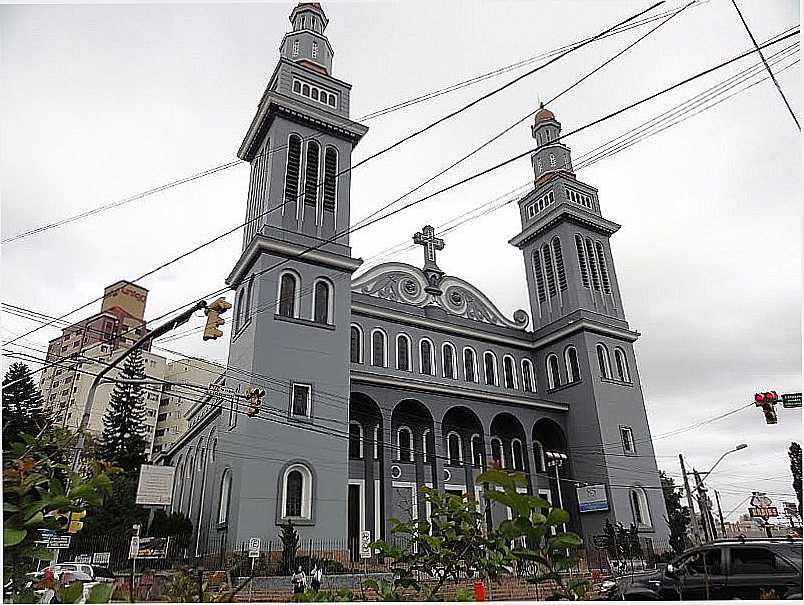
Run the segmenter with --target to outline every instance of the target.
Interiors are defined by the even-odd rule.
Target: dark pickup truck
[[[712,600],[735,599],[802,599],[802,540],[740,540],[719,541],[696,547],[686,551],[673,560],[661,571],[631,579],[625,578],[621,579],[621,596],[626,600]]]

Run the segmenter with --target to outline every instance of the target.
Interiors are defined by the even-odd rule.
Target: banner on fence
[[[52,549],[68,549],[70,546],[72,536],[68,534],[53,534],[48,537],[47,548]]]
[[[140,537],[138,540],[138,548],[136,558],[153,559],[166,558],[169,541],[169,537]]]
[[[105,566],[109,564],[111,559],[111,552],[97,552],[92,554],[92,564],[98,565]]]
[[[143,464],[140,469],[140,473],[136,496],[136,504],[145,505],[150,505],[167,506],[171,504],[174,472],[174,467],[168,466],[160,466]]]
[[[581,513],[592,512],[605,511],[609,510],[606,489],[605,485],[600,484],[577,487],[577,493],[579,508]]]
[[[91,564],[92,560],[92,556],[89,554],[81,554],[75,556],[73,560],[77,563],[84,564]]]

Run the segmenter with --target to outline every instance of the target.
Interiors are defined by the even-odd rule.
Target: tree
[[[3,378],[2,407],[3,422],[2,433],[3,443],[8,444],[14,441],[18,434],[25,433],[35,437],[46,425],[49,419],[44,410],[44,404],[40,390],[35,384],[28,365],[20,362],[13,362]]]
[[[126,535],[134,524],[144,525],[148,517],[148,511],[135,503],[138,478],[122,473],[112,478],[110,494],[105,498],[102,506],[89,506],[87,510],[87,516],[84,520],[84,530],[75,537],[75,547],[85,545],[90,548],[96,544],[99,537],[105,535]]]
[[[287,574],[295,572],[295,567],[296,557],[300,542],[300,539],[292,523],[280,524],[280,538],[282,545],[282,572]]]
[[[798,501],[799,514],[802,514],[802,450],[800,444],[792,441],[788,453],[790,464],[791,473],[793,477],[793,481],[792,485],[797,495]]]
[[[393,592],[374,580],[367,582],[367,586],[379,594],[386,593],[395,600],[399,600],[400,590],[412,589],[428,600],[434,600],[447,579],[455,581],[467,578],[494,578],[515,561],[507,541],[497,534],[484,532],[484,518],[476,501],[469,495],[442,494],[432,488],[422,486],[421,491],[425,500],[430,506],[430,519],[415,519],[405,523],[393,518],[391,532],[397,539],[393,545],[380,540],[370,546],[379,550],[380,557],[393,559],[392,571],[394,575]],[[435,581],[432,587],[419,581],[421,577],[432,577]]]
[[[670,546],[676,553],[680,553],[685,549],[686,545],[687,528],[691,520],[689,508],[682,505],[682,495],[680,487],[676,487],[672,478],[666,475],[665,471],[660,471],[660,479],[667,512],[666,522],[670,531]]]
[[[145,428],[145,410],[143,389],[142,385],[117,382],[112,392],[107,410],[103,420],[104,427],[98,450],[99,457],[116,465],[128,476],[137,476],[140,467],[146,460],[147,441],[144,434]],[[120,377],[124,379],[142,380],[146,377],[141,349],[135,349],[125,362]]]

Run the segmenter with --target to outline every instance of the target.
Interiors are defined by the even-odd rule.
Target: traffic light
[[[258,412],[261,406],[261,401],[265,394],[265,390],[256,388],[248,387],[245,392],[245,396],[248,401],[248,408],[245,414],[249,417],[254,417]]]
[[[71,513],[67,530],[69,534],[74,534],[81,530],[83,526],[82,520],[86,515],[86,511],[77,511]]]
[[[226,322],[220,316],[233,306],[226,301],[224,297],[220,297],[206,307],[205,312],[207,316],[207,321],[203,336],[204,341],[217,338],[223,335],[223,332],[217,328]]]
[[[766,424],[777,424],[777,415],[775,409],[775,405],[778,403],[779,397],[776,391],[770,391],[768,392],[755,393],[755,405],[762,408],[763,413],[765,417]]]

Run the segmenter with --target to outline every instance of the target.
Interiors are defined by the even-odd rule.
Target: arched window
[[[253,291],[252,293],[254,280],[253,276],[249,278],[246,289],[245,300],[244,323],[248,323],[250,321],[253,302]]]
[[[349,427],[349,459],[359,459],[363,457],[363,449],[361,425],[356,422],[350,422]]]
[[[295,203],[299,195],[299,184],[302,140],[300,136],[296,134],[291,134],[288,141],[287,163],[286,167],[285,184],[284,203]],[[294,53],[298,53],[298,41],[294,41]]]
[[[565,349],[564,353],[568,383],[572,383],[580,379],[580,372],[577,351],[574,346],[570,346]]]
[[[540,441],[534,441],[534,455],[537,468],[537,471],[542,472],[546,472],[546,467],[544,453],[544,448]]]
[[[397,434],[397,446],[398,460],[404,462],[413,462],[413,450],[412,431],[407,427],[398,427]]]
[[[466,381],[473,382],[477,382],[476,359],[475,351],[469,347],[463,349],[464,367],[464,376]]]
[[[457,374],[455,356],[455,347],[450,343],[444,343],[442,346],[442,362],[443,374],[445,378],[453,379],[457,378]]]
[[[556,275],[558,286],[561,291],[565,291],[567,288],[567,283],[565,270],[563,262],[563,257],[560,240],[558,237],[554,237],[552,241],[553,256],[556,268]]]
[[[420,360],[420,370],[422,374],[430,375],[434,375],[434,365],[432,343],[427,339],[422,339],[419,346]]]
[[[551,251],[549,246],[546,243],[542,248],[542,253],[546,278],[547,287],[549,295],[551,298],[555,296],[557,292],[556,287],[556,281]]]
[[[546,366],[547,368],[548,384],[548,388],[552,390],[560,386],[560,374],[558,357],[554,354],[550,354],[547,358]]]
[[[350,330],[350,360],[354,363],[363,363],[363,332],[359,325],[355,324],[352,324]]]
[[[607,294],[611,294],[611,285],[603,245],[599,242],[595,242],[597,257],[597,261],[599,268],[602,281],[603,291]]]
[[[243,309],[244,289],[241,289],[237,294],[235,303],[234,324],[233,328],[235,333],[239,332],[239,331],[243,324]]]
[[[312,474],[306,466],[301,464],[294,464],[286,469],[283,478],[283,504],[282,509],[284,518],[297,518],[310,519],[312,515]]]
[[[598,266],[595,257],[595,253],[592,240],[588,238],[586,240],[586,245],[587,261],[589,265],[592,281],[593,288],[597,291],[601,291],[600,276],[599,277]]]
[[[652,525],[650,515],[647,496],[643,488],[636,486],[630,490],[630,498],[633,518],[635,523],[638,527],[649,527]]]
[[[422,458],[424,463],[429,463],[429,452],[430,448],[429,446],[430,432],[430,428],[423,430],[422,439]]]
[[[492,437],[490,441],[492,458],[493,462],[497,464],[501,468],[505,468],[505,462],[503,454],[502,441],[497,437]]]
[[[398,334],[396,342],[396,347],[397,357],[396,366],[398,370],[407,371],[411,370],[410,338],[404,334]]]
[[[602,344],[598,344],[596,347],[599,369],[601,374],[604,378],[611,378],[610,360],[607,348]]]
[[[485,383],[488,385],[497,386],[498,384],[497,374],[496,357],[492,352],[486,351],[484,354],[484,367]]]
[[[630,382],[630,375],[625,353],[620,347],[614,349],[615,361],[618,379],[625,382]]]
[[[514,470],[521,471],[525,470],[524,461],[524,456],[522,444],[520,440],[515,438],[511,440],[512,458],[513,466]]]
[[[514,359],[509,355],[505,355],[503,359],[504,379],[504,384],[506,388],[513,389],[517,388],[516,371]]]
[[[478,468],[482,466],[483,446],[482,440],[479,434],[474,434],[471,438],[471,448],[472,462],[473,466],[478,467]]]
[[[379,460],[380,435],[380,429],[379,425],[375,425],[373,433],[373,456],[375,460]]]
[[[543,269],[542,271],[541,256],[538,249],[533,252],[533,265],[538,298],[539,302],[545,302],[546,298]]]
[[[447,448],[449,465],[453,466],[457,466],[461,464],[463,460],[462,455],[462,445],[460,436],[454,431],[447,434]]]
[[[292,272],[286,271],[280,275],[279,294],[277,304],[277,312],[280,316],[287,317],[297,317],[299,292],[299,281],[296,275]]]
[[[580,235],[575,235],[576,250],[577,254],[582,286],[588,288],[590,287],[589,275],[584,247],[584,242]]]
[[[372,365],[379,367],[386,367],[387,363],[386,336],[384,332],[376,328],[372,333]]]
[[[532,362],[528,359],[522,359],[523,391],[531,393],[535,392],[534,375]]]
[[[313,313],[313,319],[316,323],[327,324],[333,324],[331,308],[332,301],[331,290],[331,286],[325,279],[320,279],[315,282],[314,288]]]
[[[323,208],[324,212],[334,213],[336,206],[338,159],[337,152],[334,147],[327,147],[325,152],[324,165],[323,204]]]
[[[315,141],[308,141],[307,146],[307,152],[305,162],[305,177],[304,200],[304,205],[314,207],[317,205],[318,191],[318,179],[319,167],[320,145]]]
[[[220,489],[219,499],[218,524],[226,524],[228,520],[232,479],[231,474],[231,470],[227,468],[223,472]]]

